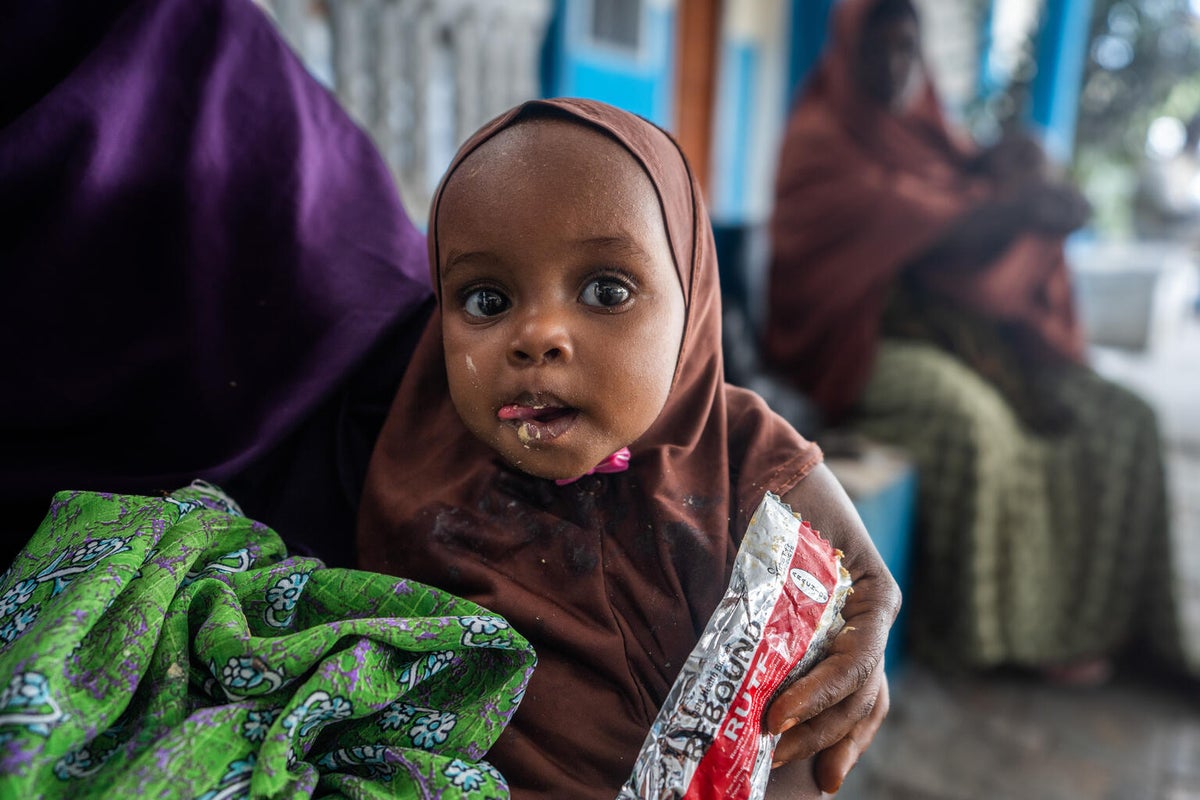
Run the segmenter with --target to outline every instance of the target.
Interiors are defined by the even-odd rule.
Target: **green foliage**
[[[1200,30],[1197,19],[1189,12],[1187,0],[1096,0],[1091,31],[1091,46],[1083,80],[1077,129],[1077,147],[1080,151],[1100,148],[1115,159],[1136,162],[1143,152],[1147,128],[1153,119],[1168,112],[1186,121],[1200,111]],[[1127,47],[1128,60],[1119,54]]]
[[[1131,207],[1137,184],[1137,172],[1145,157],[1147,132],[1152,121],[1160,116],[1171,115],[1186,123],[1200,112],[1200,20],[1189,9],[1187,0],[1095,0],[1088,60],[1084,72],[1077,123],[1074,173],[1097,208],[1096,228],[1103,234],[1121,236],[1132,232]]]
[[[1138,183],[1138,171],[1145,158],[1147,131],[1155,118],[1172,115],[1186,124],[1200,113],[1200,17],[1189,8],[1189,0],[1094,0],[1087,59],[1082,79],[1072,172],[1097,210],[1092,225],[1103,235],[1120,237],[1132,234],[1132,206]],[[1020,124],[1027,109],[1030,85],[1036,73],[1036,39],[1038,34],[1036,25],[1021,49],[1020,61],[1007,88],[979,98],[965,110],[966,121],[980,140],[996,136],[1003,127]]]

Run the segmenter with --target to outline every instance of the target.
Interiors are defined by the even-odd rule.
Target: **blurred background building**
[[[575,94],[605,100],[651,119],[676,134],[701,178],[722,250],[746,260],[728,279],[727,291],[754,310],[761,290],[756,233],[769,215],[776,155],[787,109],[824,45],[831,0],[263,0],[308,65],[371,133],[394,170],[414,220],[423,220],[432,191],[459,142],[491,116],[527,97]],[[946,105],[984,143],[1006,126],[1021,125],[1036,131],[1055,160],[1072,172],[1097,210],[1092,226],[1078,240],[1081,268],[1111,262],[1094,245],[1121,242],[1120,261],[1162,260],[1164,242],[1189,244],[1199,235],[1200,197],[1197,156],[1200,133],[1200,0],[916,0],[924,21],[926,56]],[[1098,342],[1137,346],[1137,339],[1156,335],[1158,319],[1132,332],[1085,302]],[[1120,284],[1124,294],[1138,278],[1147,303],[1157,302],[1158,277],[1141,274]],[[1111,288],[1085,281],[1086,300]],[[1145,255],[1129,244],[1144,240],[1156,243]],[[1189,280],[1168,268],[1168,282]]]

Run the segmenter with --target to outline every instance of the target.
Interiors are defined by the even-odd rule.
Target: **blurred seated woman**
[[[768,359],[814,399],[827,420],[908,450],[919,469],[918,552],[914,586],[908,591],[916,651],[931,661],[969,667],[1022,665],[1075,681],[1098,680],[1109,672],[1110,658],[1150,619],[1170,616],[1141,614],[1149,594],[1166,592],[1148,579],[1167,548],[1164,478],[1155,416],[1146,403],[1088,369],[1062,246],[1064,236],[1084,223],[1090,208],[1078,192],[1050,170],[1033,140],[1013,134],[982,151],[963,141],[946,121],[920,56],[919,20],[909,0],[844,0],[835,11],[831,43],[789,121],[778,174],[765,348]]]

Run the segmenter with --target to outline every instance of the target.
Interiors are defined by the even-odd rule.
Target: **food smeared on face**
[[[657,194],[641,166],[620,144],[595,129],[557,119],[532,119],[498,133],[465,159],[446,184],[436,221],[447,371],[452,401],[468,429],[523,471],[542,477],[562,479],[580,476],[613,453],[633,443],[651,426],[666,402],[677,362],[686,313],[682,289],[670,248]]]

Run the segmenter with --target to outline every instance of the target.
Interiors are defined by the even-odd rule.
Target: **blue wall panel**
[[[748,43],[726,42],[723,48],[723,70],[718,107],[723,111],[715,121],[716,164],[719,175],[715,181],[716,195],[710,203],[713,216],[719,219],[741,219],[746,203],[746,158],[762,155],[751,152],[749,145],[750,124],[758,66],[758,51]]]
[[[641,115],[664,127],[671,127],[673,119],[675,9],[669,6],[651,2],[642,3],[641,45],[637,53],[598,45],[586,35],[588,3],[557,0],[543,53],[542,69],[543,91],[548,96],[576,96],[600,100]]]

